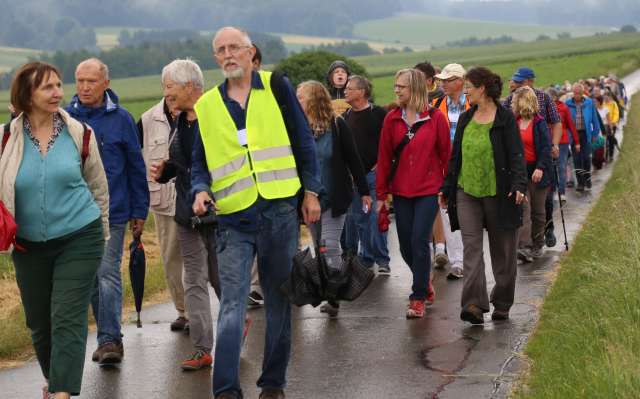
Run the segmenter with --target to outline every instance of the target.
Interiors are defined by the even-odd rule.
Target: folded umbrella
[[[137,327],[140,328],[142,327],[140,316],[144,291],[144,284],[146,269],[146,259],[143,245],[140,239],[138,238],[132,241],[129,247],[130,251],[129,268],[129,274],[133,292],[137,314]]]

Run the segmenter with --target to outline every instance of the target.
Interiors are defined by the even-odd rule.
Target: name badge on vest
[[[242,129],[237,131],[238,140],[240,145],[245,146],[247,145],[247,133],[246,129]]]

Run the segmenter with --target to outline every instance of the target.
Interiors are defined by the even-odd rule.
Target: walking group
[[[199,65],[189,59],[175,60],[162,69],[163,99],[136,122],[109,87],[109,67],[94,57],[79,63],[75,72],[77,93],[64,109],[61,75],[56,66],[31,61],[16,72],[10,92],[14,118],[4,126],[0,164],[0,199],[18,226],[11,255],[32,341],[46,384],[42,389],[43,398],[67,398],[80,393],[86,348],[89,305],[97,325],[97,347],[91,359],[105,367],[123,362],[121,261],[127,224],[134,238],[140,238],[151,210],[176,318],[169,329],[188,333],[194,350],[179,365],[184,371],[213,367],[213,395],[219,399],[242,398],[239,354],[252,322],[246,309],[264,306],[266,321],[262,373],[257,381],[261,399],[283,398],[291,347],[291,304],[280,288],[289,277],[300,242],[301,223],[307,227],[327,266],[337,268],[354,258],[383,277],[392,273],[387,238],[390,214],[394,215],[401,257],[411,270],[412,280],[404,313],[408,319],[422,318],[436,296],[432,283],[432,268],[448,269],[449,280],[463,279],[460,318],[480,325],[493,304],[492,320],[507,320],[514,298],[518,263],[533,261],[556,244],[552,207],[565,205],[567,187],[585,194],[591,189],[591,167],[600,168],[615,157],[617,124],[624,115],[627,94],[615,75],[538,89],[533,69],[519,68],[509,81],[510,96],[502,100],[503,80],[488,68],[449,64],[440,70],[427,62],[396,72],[394,83],[395,102],[384,107],[373,104],[371,83],[364,76],[352,75],[348,64],[338,60],[328,67],[327,82],[305,81],[294,88],[284,73],[262,71],[260,52],[244,30],[228,26],[217,31],[213,39],[213,55],[226,79],[208,91]],[[483,231],[487,231],[495,287],[487,293],[483,247]],[[337,318],[341,303],[330,299],[319,310]],[[221,305],[214,329],[209,285]]]

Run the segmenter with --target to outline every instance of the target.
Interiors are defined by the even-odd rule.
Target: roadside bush
[[[325,83],[327,70],[332,62],[336,60],[342,60],[346,62],[350,69],[351,73],[369,77],[367,71],[362,65],[352,59],[335,53],[324,51],[305,51],[286,58],[276,65],[274,69],[285,72],[294,86],[304,81],[312,79]]]

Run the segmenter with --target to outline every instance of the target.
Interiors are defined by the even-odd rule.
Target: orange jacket
[[[447,96],[443,96],[442,98],[441,96],[442,101],[440,101],[440,98],[436,99],[433,100],[431,104],[434,108],[439,101],[440,103],[438,107],[437,107],[444,115],[447,120],[449,124],[448,113]],[[469,109],[470,105],[468,96],[466,96],[465,101],[465,111]]]

